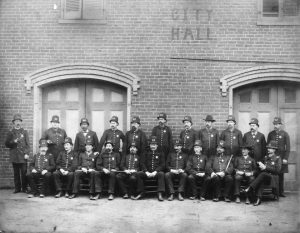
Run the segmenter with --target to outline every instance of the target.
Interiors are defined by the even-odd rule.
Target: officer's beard
[[[131,155],[132,154],[136,154],[136,151],[134,150],[130,150]]]
[[[110,153],[112,152],[112,149],[105,149],[105,152]]]
[[[131,129],[132,133],[133,132],[137,130],[137,127],[136,126],[132,126]]]
[[[161,122],[159,122],[159,125],[162,129],[164,127],[165,123]]]

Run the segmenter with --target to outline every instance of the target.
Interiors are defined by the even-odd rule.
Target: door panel
[[[249,130],[249,121],[252,116],[258,118],[260,126],[259,131],[263,133],[267,140],[268,133],[273,130],[274,127],[272,122],[275,116],[281,117],[283,122],[283,129],[289,133],[291,148],[289,160],[289,173],[285,174],[285,185],[287,190],[296,190],[296,177],[300,175],[296,168],[297,160],[299,161],[300,147],[300,84],[296,83],[282,82],[262,82],[264,83],[252,84],[239,88],[234,91],[234,114],[237,119],[238,127],[242,132],[243,134]]]
[[[98,138],[100,138],[105,129],[109,127],[109,120],[112,115],[117,115],[119,118],[119,127],[121,130],[126,129],[127,113],[127,93],[126,89],[117,85],[106,82],[91,80],[72,80],[65,82],[60,82],[43,88],[43,93],[42,97],[43,101],[42,122],[42,131],[43,131],[50,127],[50,120],[53,115],[58,115],[60,118],[60,126],[65,129],[68,135],[74,140],[77,132],[80,130],[80,119],[83,117],[87,117],[90,123],[90,128],[97,133]]]

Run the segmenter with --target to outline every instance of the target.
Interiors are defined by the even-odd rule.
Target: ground
[[[187,199],[181,202],[177,200],[160,202],[154,197],[147,197],[143,200],[135,201],[118,198],[112,201],[108,201],[107,197],[94,201],[89,200],[87,195],[82,195],[75,199],[67,199],[63,197],[59,199],[49,196],[43,199],[36,197],[29,200],[25,193],[12,194],[12,190],[0,190],[0,233],[15,232],[79,232],[130,233],[159,232],[157,233],[171,232],[176,233],[205,232],[209,233],[216,232],[228,233],[241,232],[257,233],[255,232],[285,233],[300,232],[299,215],[298,216],[299,204],[299,200],[298,193],[287,193],[287,198],[282,198],[278,201],[264,199],[262,204],[257,207],[251,205],[231,203],[226,203],[222,201],[215,203],[210,200],[202,202],[198,200],[194,201]]]

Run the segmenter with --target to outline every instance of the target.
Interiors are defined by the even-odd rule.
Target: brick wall
[[[177,137],[182,127],[181,120],[186,113],[193,117],[195,127],[199,129],[206,114],[213,114],[217,120],[216,127],[222,129],[228,113],[228,97],[221,97],[218,80],[225,75],[241,70],[262,64],[262,62],[299,62],[300,53],[297,44],[299,29],[294,26],[256,26],[257,8],[257,0],[212,0],[208,1],[182,0],[125,0],[105,1],[107,20],[106,25],[92,24],[58,24],[60,16],[60,0],[39,1],[31,0],[22,1],[12,0],[1,0],[0,5],[0,105],[0,187],[12,185],[12,170],[9,162],[8,151],[4,146],[5,137],[11,126],[11,120],[14,113],[21,112],[24,119],[24,128],[28,129],[32,141],[33,100],[31,95],[26,95],[24,84],[24,76],[29,73],[48,66],[64,63],[101,63],[118,67],[131,72],[141,78],[141,87],[137,96],[132,97],[132,113],[141,116],[144,130],[148,133],[155,124],[156,113],[164,110],[169,116],[169,124]],[[58,7],[55,11],[53,7],[55,3]]]

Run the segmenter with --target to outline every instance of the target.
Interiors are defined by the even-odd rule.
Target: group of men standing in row
[[[30,197],[37,194],[38,190],[36,184],[40,177],[44,178],[44,184],[41,190],[40,197],[44,196],[52,174],[57,192],[56,197],[62,196],[62,181],[66,183],[66,197],[73,198],[77,196],[79,191],[80,180],[84,175],[90,179],[90,199],[95,200],[99,198],[103,188],[103,180],[108,179],[109,186],[108,191],[110,201],[114,198],[115,183],[118,182],[123,198],[140,199],[143,195],[145,178],[154,178],[158,179],[158,200],[163,201],[162,195],[165,191],[165,181],[169,194],[168,200],[173,200],[175,194],[173,183],[174,176],[179,178],[178,199],[183,200],[186,179],[191,186],[192,192],[190,199],[195,199],[197,195],[196,180],[200,180],[202,184],[200,199],[205,201],[206,189],[210,183],[214,188],[213,201],[219,201],[221,186],[222,181],[225,186],[224,193],[225,201],[230,201],[230,192],[234,182],[236,202],[240,202],[239,196],[241,180],[247,180],[249,185],[245,192],[255,191],[257,196],[256,204],[260,204],[263,184],[266,180],[270,183],[274,182],[273,176],[279,176],[279,195],[284,197],[283,180],[283,173],[288,172],[287,166],[290,147],[289,136],[282,128],[281,118],[275,117],[273,122],[274,130],[270,132],[266,142],[264,134],[258,132],[259,122],[253,117],[249,123],[251,130],[243,135],[236,127],[236,122],[233,116],[229,115],[227,120],[228,128],[220,133],[212,126],[215,121],[211,115],[207,115],[205,119],[205,127],[199,131],[192,128],[193,123],[191,116],[185,116],[182,121],[184,128],[181,132],[178,140],[173,142],[171,129],[166,125],[167,117],[165,113],[159,113],[157,119],[159,124],[153,128],[149,144],[145,133],[141,130],[140,117],[133,117],[131,121],[131,129],[124,134],[118,128],[118,117],[114,116],[110,118],[110,128],[105,130],[99,142],[96,132],[89,129],[88,119],[82,118],[80,124],[81,130],[76,136],[74,144],[63,129],[59,128],[59,116],[53,116],[51,120],[51,128],[44,132],[40,141],[39,152],[31,160],[29,168],[28,179],[31,189]],[[10,156],[14,171],[15,193],[27,190],[27,184],[26,174],[27,168],[26,164],[29,157],[29,140],[27,131],[21,127],[22,119],[20,114],[16,114],[12,120],[14,127],[8,134],[5,144],[10,150]],[[247,196],[246,204],[250,203]]]

